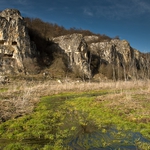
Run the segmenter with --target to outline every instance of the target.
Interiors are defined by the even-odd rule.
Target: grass
[[[0,88],[0,92],[4,92],[8,90],[7,88]]]
[[[7,149],[14,149],[10,147],[29,149],[39,148],[40,149],[69,149],[73,148],[67,144],[71,142],[76,146],[86,149],[90,147],[98,147],[100,146],[106,148],[120,143],[120,140],[126,136],[138,132],[146,139],[150,140],[150,105],[149,101],[150,91],[149,81],[110,82],[90,83],[70,81],[71,82],[62,81],[62,83],[58,83],[57,81],[22,81],[1,87],[7,89],[0,93],[2,97],[0,110],[1,116],[8,118],[8,121],[0,123],[0,140],[5,139],[10,139],[3,145],[0,144],[0,147]],[[150,147],[149,142],[140,141],[138,138],[131,142],[137,147],[147,150]],[[98,131],[106,138],[100,138],[103,140],[93,139],[92,134]],[[108,140],[107,134],[111,131],[111,136],[119,140]],[[125,143],[129,144],[128,139],[123,139],[123,147]],[[12,111],[7,117],[3,115],[10,111],[10,106]],[[74,141],[77,136],[78,138],[78,144]],[[15,140],[15,142],[10,144],[9,140]],[[87,143],[90,136],[91,144]],[[127,134],[130,130],[132,133]],[[111,129],[115,127],[115,131]],[[39,140],[43,142],[39,144]],[[93,136],[97,137],[97,134]],[[15,143],[19,142],[19,144],[15,144]],[[33,140],[33,142],[28,142]]]

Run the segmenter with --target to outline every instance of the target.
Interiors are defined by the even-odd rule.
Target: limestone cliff
[[[58,37],[53,39],[54,42],[58,44],[61,49],[67,54],[68,58],[68,67],[73,69],[74,72],[78,70],[76,69],[80,69],[78,71],[83,73],[83,75],[85,78],[89,78],[91,77],[91,73],[88,61],[89,61],[88,55],[88,48],[87,44],[84,39],[82,35],[83,34],[70,34],[72,35],[67,35]]]
[[[95,76],[99,73],[100,77],[104,77],[115,80],[122,79],[126,80],[136,78],[149,78],[150,74],[149,75],[150,61],[150,57],[148,54],[144,54],[132,48],[129,43],[125,40],[113,39],[109,41],[100,42],[100,40],[98,43],[98,37],[94,35],[92,36],[86,36],[84,37],[80,34],[70,34],[72,35],[67,35],[58,37],[53,39],[54,42],[58,44],[61,49],[68,55],[69,59],[68,64],[72,67],[77,66],[88,78],[92,76],[96,77]]]
[[[126,40],[112,39],[111,41],[99,42],[95,42],[97,43],[92,42],[89,44],[89,48],[91,52],[93,58],[91,64],[94,66],[93,69],[94,70],[96,66],[97,72],[102,74],[108,78],[115,79],[125,79],[125,80],[133,78],[149,78],[150,76],[149,72],[150,64],[150,55],[148,54],[144,54],[137,50],[132,48],[128,42]],[[87,41],[88,42],[93,39],[89,36],[89,37],[90,38],[86,37]]]
[[[25,72],[23,61],[28,58],[30,59],[33,55],[33,52],[35,55],[35,50],[32,44],[31,44],[29,36],[25,25],[24,20],[21,16],[20,12],[18,10],[12,9],[6,9],[0,13],[0,74],[12,73],[14,72],[18,73],[21,72]]]
[[[125,40],[113,39],[101,40],[98,35],[84,36],[81,34],[73,33],[75,34],[70,34],[53,38],[49,41],[44,37],[38,37],[38,40],[35,42],[38,46],[39,40],[45,41],[40,43],[44,45],[44,47],[38,49],[41,55],[39,55],[40,60],[44,59],[43,60],[45,66],[41,66],[44,68],[52,67],[59,68],[64,67],[63,71],[66,72],[71,70],[76,73],[85,78],[89,78],[99,76],[99,78],[104,77],[116,80],[121,79],[128,80],[126,79],[141,78],[150,78],[150,70],[149,72],[150,64],[150,54],[144,54],[132,48],[129,43]],[[27,68],[34,70],[33,62],[33,58],[37,56],[35,45],[30,40],[24,19],[21,16],[20,11],[13,9],[6,9],[0,13],[0,74],[19,73],[26,73]],[[54,59],[59,55],[54,55],[57,53],[61,53],[60,57],[65,56],[64,59],[59,58],[56,62]],[[33,32],[37,31],[32,29],[34,36],[41,36],[41,35]]]

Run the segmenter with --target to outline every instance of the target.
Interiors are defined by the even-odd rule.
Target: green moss
[[[0,88],[0,92],[6,92],[8,89],[9,88]]]
[[[145,138],[150,139],[150,125],[147,123],[139,123],[134,120],[133,121],[129,120],[127,115],[120,115],[121,113],[124,114],[124,109],[120,110],[114,109],[110,109],[110,107],[107,107],[107,104],[112,102],[105,101],[97,102],[96,100],[97,96],[100,96],[110,94],[114,91],[111,90],[101,90],[97,91],[93,91],[83,92],[76,93],[72,92],[43,97],[37,107],[35,108],[33,113],[14,120],[10,120],[4,123],[0,124],[0,137],[4,139],[13,139],[21,141],[25,146],[28,145],[25,141],[28,139],[34,140],[36,144],[31,144],[42,149],[61,149],[65,147],[67,148],[69,143],[78,137],[78,143],[82,148],[87,149],[91,147],[106,147],[119,144],[121,140],[114,140],[117,139],[122,139],[127,136],[126,131],[138,132],[142,134]],[[122,141],[125,143],[130,144],[128,139],[132,135],[128,134],[128,138]],[[129,113],[136,115],[137,111],[132,111]],[[100,135],[106,138],[99,138]],[[114,138],[113,140],[109,138],[109,136]],[[44,141],[41,143],[35,141]],[[88,143],[91,138],[92,142]],[[93,134],[95,135],[93,139]],[[115,127],[115,129],[111,129]]]

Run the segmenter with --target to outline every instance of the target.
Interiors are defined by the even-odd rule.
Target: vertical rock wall
[[[116,80],[120,79],[120,80],[124,79],[125,80],[136,78],[149,78],[150,76],[149,70],[150,64],[150,60],[149,55],[144,54],[139,51],[132,48],[129,43],[125,40],[113,39],[109,41],[97,42],[98,37],[94,36],[86,36],[84,37],[80,34],[70,34],[72,35],[59,36],[61,37],[54,38],[54,42],[58,44],[59,47],[68,55],[69,59],[68,63],[72,69],[75,65],[76,66],[89,78],[94,75],[98,73],[103,74],[105,77]]]
[[[89,67],[88,60],[89,59],[87,55],[88,51],[88,47],[87,44],[84,39],[82,35],[83,34],[70,34],[72,35],[67,35],[58,37],[53,39],[54,42],[58,44],[61,49],[66,53],[69,59],[68,58],[68,63],[69,67],[73,69],[75,72],[75,68],[80,70],[86,78],[90,78],[91,76],[91,72]]]
[[[35,49],[32,49],[32,45],[31,45],[29,36],[25,25],[24,20],[21,15],[19,11],[14,9],[6,9],[0,13],[0,72],[1,74],[5,73],[9,73],[16,72],[16,73],[21,72],[25,72],[25,69],[23,64],[23,60],[27,58],[29,58],[29,59],[33,56],[33,52],[35,55]]]

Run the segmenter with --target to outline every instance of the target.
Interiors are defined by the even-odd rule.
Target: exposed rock
[[[96,64],[94,64],[94,68],[96,66],[98,72],[103,74],[109,78],[118,79],[122,79],[139,78],[149,77],[149,73],[150,61],[149,55],[145,54],[143,54],[137,50],[133,49],[130,45],[126,40],[113,39],[109,42],[101,42],[93,43],[89,44],[89,48],[92,54],[93,60],[92,58],[92,63],[95,63],[96,59],[98,59],[97,60]]]
[[[53,39],[54,42],[58,44],[61,49],[66,53],[69,59],[68,60],[69,67],[73,69],[76,73],[78,68],[83,74],[86,78],[90,78],[91,77],[91,73],[88,62],[88,48],[87,44],[84,39],[82,35],[83,34],[70,34],[72,35],[67,35],[58,37]]]
[[[65,72],[66,67],[72,70],[76,73],[85,78],[91,78],[91,76],[96,76],[109,78],[114,79],[125,79],[125,80],[133,78],[150,78],[150,70],[149,72],[150,64],[150,54],[144,54],[132,48],[129,43],[125,40],[113,39],[107,39],[107,41],[99,42],[101,40],[98,36],[94,35],[88,36],[84,36],[84,38],[82,34],[72,34],[53,38],[53,41],[49,42],[46,46],[45,50],[42,49],[41,58],[45,58],[43,62],[46,67],[57,68],[57,70],[61,70],[61,68]],[[33,62],[37,60],[32,58],[35,56],[37,56],[35,43],[31,42],[26,27],[24,20],[21,16],[20,11],[13,9],[6,9],[0,13],[0,74],[21,73],[26,73],[28,65],[28,71],[32,71],[35,67]],[[57,54],[54,58],[54,56],[57,52]],[[57,58],[55,57],[60,56]]]
[[[0,84],[5,84],[9,82],[9,81],[8,77],[4,76],[0,76]]]
[[[25,72],[25,67],[24,69],[23,61],[28,58],[31,58],[35,53],[35,49],[33,49],[31,44],[29,36],[27,31],[26,28],[24,20],[21,16],[20,12],[18,10],[12,9],[6,9],[0,13],[0,25],[1,23],[0,30],[0,74],[6,73],[10,73],[17,72],[15,73],[21,72]]]
[[[109,78],[107,79],[112,79],[116,80],[121,79],[127,80],[132,78],[149,78],[150,76],[149,70],[150,66],[150,55],[148,54],[144,54],[132,48],[129,43],[125,40],[113,39],[109,41],[101,42],[95,42],[98,40],[98,36],[86,36],[84,37],[80,34],[73,34],[71,35],[67,35],[54,38],[54,42],[57,43],[60,48],[68,55],[69,59],[69,63],[70,67],[75,68],[75,66],[78,66],[83,72],[87,77],[95,76],[97,74],[101,74],[98,76]]]
[[[100,38],[98,36],[94,35],[90,36],[84,36],[85,41],[88,43],[90,43],[98,40]]]

